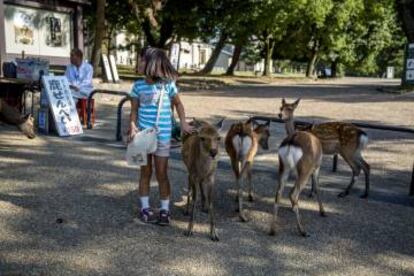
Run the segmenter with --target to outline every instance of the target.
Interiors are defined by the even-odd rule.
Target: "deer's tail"
[[[365,132],[361,130],[359,133],[358,138],[358,151],[362,151],[363,150],[367,147],[369,140],[368,136]]]

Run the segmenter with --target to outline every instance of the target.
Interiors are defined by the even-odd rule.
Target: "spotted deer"
[[[21,115],[19,111],[12,107],[4,101],[5,100],[0,99],[0,121],[8,124],[17,126],[17,127],[24,135],[30,139],[32,139],[36,137],[36,135],[34,129],[34,120],[31,114],[24,116]]]
[[[334,155],[339,154],[352,169],[352,175],[350,183],[344,191],[338,194],[339,197],[344,197],[348,195],[354,184],[362,169],[365,176],[365,191],[361,198],[365,198],[369,196],[370,180],[370,165],[366,162],[362,156],[362,151],[366,148],[368,141],[368,137],[366,133],[351,123],[339,122],[326,122],[328,123],[315,124],[304,126],[295,126],[299,130],[307,131],[318,137],[322,145],[322,150],[324,155]],[[314,188],[312,184],[311,196],[313,194]],[[293,118],[293,109],[291,115]]]
[[[243,211],[243,192],[242,183],[247,177],[248,187],[248,197],[249,201],[254,201],[254,189],[252,181],[252,168],[254,160],[260,146],[263,150],[269,150],[268,142],[270,134],[269,129],[270,121],[264,124],[259,124],[250,119],[245,122],[238,122],[232,125],[225,138],[225,148],[230,158],[233,172],[236,178],[237,194],[239,216],[242,222],[248,221]],[[255,123],[257,127],[253,127]]]
[[[271,235],[275,235],[276,231],[277,218],[280,201],[286,181],[287,181],[291,171],[297,171],[297,178],[289,195],[293,210],[296,216],[299,233],[304,237],[308,236],[301,222],[298,204],[300,194],[311,177],[315,184],[315,192],[319,206],[319,211],[321,216],[325,216],[325,212],[319,194],[319,173],[322,160],[322,146],[318,138],[313,133],[302,131],[295,131],[292,113],[298,107],[299,100],[289,105],[283,98],[282,103],[281,112],[278,116],[285,121],[285,127],[288,136],[283,140],[278,150],[279,166],[278,185],[276,191],[274,207],[270,233]]]
[[[187,207],[187,213],[189,210],[191,197],[191,210],[188,228],[185,235],[189,236],[192,235],[196,208],[198,191],[200,191],[203,209],[207,205],[210,227],[210,236],[213,241],[218,241],[219,239],[216,232],[214,211],[213,206],[213,202],[215,179],[217,164],[217,156],[219,152],[220,137],[219,130],[222,126],[223,120],[214,126],[204,121],[199,121],[195,119],[192,123],[195,128],[195,132],[189,135],[184,135],[183,139],[182,154],[183,159],[188,171],[188,184]]]

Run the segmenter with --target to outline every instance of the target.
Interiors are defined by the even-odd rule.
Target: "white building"
[[[128,65],[132,66],[135,65],[136,57],[136,51],[132,50],[127,47],[135,37],[132,35],[130,35],[125,32],[119,32],[115,37],[115,44],[117,49],[116,52],[116,63],[120,65]]]
[[[169,54],[171,61],[175,67],[181,70],[185,69],[197,71],[202,69],[208,61],[214,49],[214,45],[195,41],[191,43],[187,41],[182,41],[179,43],[174,43],[171,47],[171,51]],[[116,52],[116,61],[118,65],[128,65],[135,66],[136,58],[136,52],[127,47],[135,37],[124,32],[120,32],[115,36],[115,41],[117,49]],[[234,48],[232,45],[226,45],[221,51],[213,70],[216,72],[225,72],[228,68],[231,62]],[[248,65],[241,59],[236,67],[236,71],[263,71],[263,61],[255,65]]]

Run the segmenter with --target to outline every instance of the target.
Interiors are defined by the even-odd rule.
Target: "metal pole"
[[[130,100],[130,97],[128,96],[126,96],[119,102],[117,112],[117,119],[116,136],[116,141],[122,141],[121,127],[122,125],[122,110],[124,103]]]
[[[95,94],[100,90],[93,90],[88,97],[87,110],[87,129],[92,129],[91,116],[92,99],[94,95]]]
[[[336,172],[337,170],[338,156],[336,153],[333,157],[333,163],[332,172]]]
[[[412,196],[414,195],[414,165],[413,163],[413,167],[411,179],[410,190],[409,195]]]

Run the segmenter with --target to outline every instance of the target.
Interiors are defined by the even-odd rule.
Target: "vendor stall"
[[[69,64],[70,52],[72,48],[78,48],[83,50],[84,46],[83,39],[83,28],[82,9],[85,4],[90,4],[87,0],[10,0],[0,0],[0,63],[1,77],[4,77],[3,66],[4,62],[16,62],[16,59],[23,58],[31,58],[32,63],[41,63],[46,61],[47,66],[64,66]],[[4,98],[11,104],[22,110],[23,104],[22,104],[24,92],[27,88],[27,82],[39,82],[35,77],[31,77],[29,73],[25,76],[18,71],[16,76],[11,75],[8,73],[7,77],[15,77],[19,79],[26,79],[26,81],[7,79],[0,80],[0,97]],[[37,76],[39,72],[35,70],[34,76]],[[20,64],[25,63],[20,60]]]

